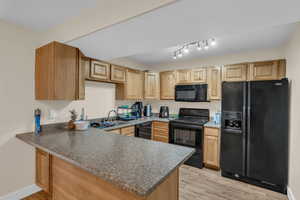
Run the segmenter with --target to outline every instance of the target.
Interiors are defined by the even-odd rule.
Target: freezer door
[[[220,159],[221,169],[223,171],[245,176],[246,170],[246,140],[247,136],[246,129],[246,92],[247,86],[246,82],[224,82],[222,85],[222,105],[221,140],[221,155]],[[241,125],[237,129],[237,124]]]
[[[222,87],[222,111],[229,111],[242,112],[245,105],[244,96],[246,95],[245,92],[246,82],[223,82]]]
[[[252,178],[273,184],[281,185],[285,185],[287,181],[288,146],[288,80],[275,81],[264,81],[250,82],[248,92],[248,126],[247,175]]]

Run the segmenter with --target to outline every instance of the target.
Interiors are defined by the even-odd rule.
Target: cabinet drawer
[[[106,131],[110,133],[121,134],[121,130],[119,129],[114,129],[112,130]]]
[[[164,129],[154,128],[153,131],[153,135],[158,135],[168,137],[169,135],[169,130]]]
[[[205,136],[212,136],[219,137],[219,135],[220,129],[216,128],[205,127],[205,131],[204,132]]]
[[[168,131],[169,127],[169,123],[167,122],[162,122],[154,121],[153,124],[153,128],[163,129],[167,129]]]
[[[129,126],[131,127],[126,127],[121,129],[121,134],[124,135],[130,136],[134,136],[135,131],[135,127],[133,126]]]
[[[153,140],[162,142],[169,143],[169,138],[164,136],[156,135],[154,135],[153,138]]]

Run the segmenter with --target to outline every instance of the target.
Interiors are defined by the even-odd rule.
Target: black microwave
[[[207,102],[207,89],[208,85],[206,84],[198,84],[196,85],[176,85],[175,88],[175,101],[190,102]]]

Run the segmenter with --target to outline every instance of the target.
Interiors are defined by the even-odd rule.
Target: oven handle
[[[197,125],[186,124],[173,122],[173,124],[171,121],[170,126],[171,129],[175,128],[186,129],[202,130],[203,130],[203,126]]]

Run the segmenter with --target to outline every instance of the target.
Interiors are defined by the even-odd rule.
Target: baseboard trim
[[[34,184],[33,185],[27,186],[23,188],[22,188],[19,190],[8,194],[4,196],[0,197],[0,200],[21,200],[21,199],[31,195],[32,194],[33,194],[41,190],[41,188]]]
[[[288,187],[287,190],[287,195],[289,200],[296,200],[295,196],[294,196],[292,191],[290,187]]]

